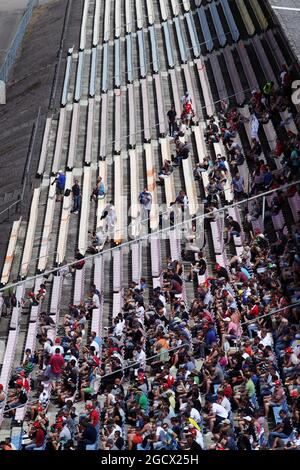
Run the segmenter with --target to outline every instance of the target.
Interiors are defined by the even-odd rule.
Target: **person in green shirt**
[[[251,377],[249,377],[246,383],[245,390],[246,388],[246,392],[249,398],[252,398],[255,394],[255,386],[253,381]]]
[[[141,390],[137,390],[137,394],[135,398],[135,399],[143,411],[146,413],[148,409],[148,399],[146,395]]]

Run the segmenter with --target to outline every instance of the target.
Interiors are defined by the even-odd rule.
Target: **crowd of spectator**
[[[232,216],[225,219],[224,240],[228,247],[234,247],[235,236],[244,238],[242,252],[231,257],[225,266],[216,263],[210,274],[205,254],[199,249],[189,271],[185,273],[183,261],[166,259],[159,287],[151,288],[144,279],[125,290],[123,307],[102,338],[95,332],[88,333],[94,309],[100,308],[101,293],[93,285],[87,301],[77,305],[71,304],[53,341],[48,335],[53,327],[46,312],[40,315],[37,351],[27,350],[21,367],[16,370],[11,380],[9,396],[5,397],[0,383],[0,404],[6,402],[6,413],[12,415],[18,406],[27,405],[26,435],[22,437],[22,445],[27,450],[37,449],[68,450],[99,448],[109,450],[188,450],[196,452],[206,449],[227,450],[300,449],[300,370],[300,329],[299,324],[300,302],[300,223],[299,218],[278,232],[276,242],[269,237],[264,225],[259,229],[253,227],[262,213],[262,207],[256,202],[249,212],[244,212],[242,226]],[[247,160],[251,170],[250,195],[278,187],[265,214],[267,220],[278,213],[286,200],[297,193],[297,184],[282,192],[279,187],[299,179],[299,134],[284,131],[293,115],[290,109],[290,71],[284,66],[280,75],[282,86],[277,90],[270,81],[261,91],[253,90],[250,102],[251,147],[245,153],[234,139],[246,119],[223,102],[218,122],[212,117],[207,127],[206,138],[208,144],[222,141],[228,152],[226,156],[218,155],[214,163],[208,156],[194,170],[194,178],[201,182],[204,172],[209,172],[209,184],[206,188],[205,212],[215,221],[214,211],[223,203],[225,183],[229,174],[233,174],[231,189],[236,202],[248,195],[239,168]],[[266,123],[284,109],[288,109],[288,117],[279,124],[277,146],[267,159],[280,159],[281,169],[273,172],[261,155],[262,151],[259,136],[259,125]],[[183,129],[178,128],[175,110],[173,106],[168,113],[170,137],[175,138],[176,157],[164,163],[158,179],[163,182],[190,152],[186,142],[181,140]],[[193,118],[192,102],[188,92],[183,99],[181,122],[188,128]],[[152,197],[146,187],[138,197],[149,219]],[[27,293],[28,301],[42,303],[46,295],[45,285],[41,285],[38,295]],[[186,282],[194,282],[196,296],[190,305],[186,299]],[[180,191],[175,202],[186,209],[188,201],[184,191]],[[90,200],[105,191],[100,178]],[[112,202],[103,215],[108,218],[114,213]],[[78,254],[76,270],[82,268],[83,256]],[[57,198],[64,194],[57,179]],[[10,440],[1,442],[2,449],[12,446]],[[80,199],[75,199],[73,211],[78,212]]]

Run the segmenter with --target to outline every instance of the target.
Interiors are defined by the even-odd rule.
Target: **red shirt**
[[[99,419],[100,417],[99,413],[95,408],[90,414],[90,420],[92,425],[95,426],[99,423]]]
[[[202,319],[204,320],[204,319],[211,323],[213,323],[213,319],[209,312],[205,311],[204,311]]]
[[[192,108],[190,101],[189,103],[188,101],[185,105],[185,111],[186,113],[190,113]]]
[[[277,143],[275,149],[274,154],[279,157],[281,156],[284,150],[284,146],[282,142],[280,141],[278,142]]]
[[[252,315],[256,317],[259,315],[259,306],[256,304],[255,306],[251,308],[250,313]]]
[[[52,373],[57,374],[61,374],[62,372],[62,368],[64,364],[64,359],[62,355],[58,354],[54,354],[51,358],[49,363],[51,366]]]
[[[225,386],[224,389],[224,394],[227,398],[231,398],[233,396],[233,392],[232,388],[230,384],[229,384]]]
[[[25,389],[26,392],[28,393],[30,389],[29,381],[28,380],[24,378],[22,378],[16,380],[16,384],[20,386]]]
[[[45,434],[42,428],[39,428],[36,433],[35,439],[35,443],[37,447],[41,447],[43,445],[45,437]]]

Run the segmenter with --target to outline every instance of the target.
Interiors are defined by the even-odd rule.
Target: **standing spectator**
[[[236,201],[240,201],[242,199],[244,192],[244,178],[242,177],[238,174],[236,174],[234,178],[232,180],[232,189],[234,194],[234,198]]]
[[[101,217],[100,220],[106,219],[107,223],[107,225],[106,229],[108,233],[112,235],[113,233],[114,227],[116,220],[116,211],[112,200],[106,206],[104,209]]]
[[[105,188],[104,183],[101,176],[99,176],[97,181],[97,185],[98,191],[97,195],[99,198],[103,198],[105,195]]]
[[[52,385],[55,390],[56,386],[55,383],[60,381],[64,366],[64,359],[61,353],[60,354],[60,349],[57,347],[55,350],[55,354],[53,355],[52,356],[49,362],[51,369],[51,378],[54,383]]]
[[[267,168],[267,165],[263,172],[263,182],[264,188],[265,190],[269,190],[273,181],[273,175],[268,166]]]
[[[170,110],[169,110],[167,114],[169,122],[169,133],[170,137],[173,137],[173,135],[176,130],[176,116],[177,116],[174,105],[172,105]]]
[[[183,107],[184,105],[185,107],[185,104],[189,102],[192,103],[192,100],[189,92],[187,90],[185,94],[181,99]]]
[[[78,214],[80,208],[81,198],[81,192],[79,184],[79,181],[76,179],[73,186],[72,185],[73,203],[73,208],[71,212],[75,213],[73,214]]]
[[[265,102],[266,106],[269,107],[270,107],[271,94],[272,95],[274,91],[274,82],[272,81],[270,81],[266,83],[263,88],[263,95]]]
[[[63,198],[64,191],[65,185],[66,177],[62,170],[61,169],[58,173],[58,174],[52,184],[55,182],[56,182],[56,201],[58,202],[62,200]]]
[[[59,353],[63,355],[64,353],[64,349],[62,345],[61,347],[61,341],[60,337],[57,337],[55,340],[55,344],[51,347],[50,352],[50,354],[51,356],[55,354],[57,349],[59,349]]]
[[[251,137],[252,141],[259,141],[258,133],[259,127],[259,122],[254,112],[252,112],[249,119],[250,121],[251,133]]]
[[[148,191],[146,187],[145,187],[143,191],[139,194],[139,201],[144,211],[142,213],[142,220],[147,218],[149,227],[150,227],[150,215],[152,204],[152,196],[150,192]],[[145,213],[147,214],[146,217],[143,217],[144,212]]]
[[[191,101],[187,101],[184,105],[182,116],[182,120],[186,122],[189,127],[191,124],[191,120],[194,115],[194,112],[192,108],[192,104]]]

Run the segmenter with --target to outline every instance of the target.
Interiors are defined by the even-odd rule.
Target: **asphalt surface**
[[[18,28],[21,19],[28,3],[28,0],[0,0],[0,67],[5,59],[6,52],[9,48],[10,45],[13,40]],[[53,0],[40,0],[39,3],[41,5],[47,3],[49,3]]]
[[[300,30],[299,26],[300,20],[300,0],[269,0],[270,5],[273,7],[273,11],[276,15],[280,23],[282,28],[286,35],[289,41],[291,47],[293,51],[299,62],[300,62]]]
[[[23,175],[26,164],[32,129],[38,113],[39,106],[41,106],[41,118],[32,160],[22,213],[23,220],[27,220],[33,188],[39,186],[40,180],[35,179],[41,145],[44,126],[47,115],[53,112],[48,109],[57,64],[64,21],[68,0],[54,0],[36,9],[29,25],[7,87],[7,104],[0,107],[0,165],[1,169],[0,180],[0,194],[8,193],[21,188]],[[55,107],[59,106],[63,83],[67,51],[70,45],[79,43],[79,37],[83,0],[74,0],[66,33],[65,46],[63,52],[63,58],[57,83],[57,90]],[[12,214],[9,222],[3,222],[0,218],[0,273],[5,254],[12,224],[19,216]]]

